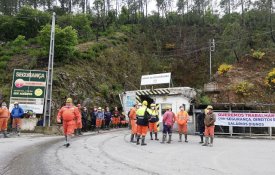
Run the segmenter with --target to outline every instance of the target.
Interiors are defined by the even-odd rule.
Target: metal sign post
[[[44,119],[43,126],[50,126],[51,111],[52,97],[52,89],[53,75],[53,71],[54,53],[54,48],[55,30],[55,13],[53,13],[52,18],[51,35],[50,45],[49,56],[48,70],[47,75],[47,80],[46,95],[45,102],[44,115]]]

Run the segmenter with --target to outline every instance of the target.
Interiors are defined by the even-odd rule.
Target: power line
[[[271,30],[273,31],[267,31],[260,34],[258,34],[255,36],[256,35],[252,36],[244,37],[237,39],[230,40],[226,41],[217,41],[216,44],[219,43],[217,44],[222,44],[234,42],[238,41],[252,37],[256,37],[268,34],[274,32],[275,30]],[[166,57],[179,57],[192,54],[203,50],[209,49],[209,46],[205,47],[203,47],[199,49],[194,50],[190,52],[181,54],[177,54],[163,55]],[[171,50],[171,52],[175,51],[176,50]]]
[[[267,31],[260,34],[258,34],[255,36],[256,35],[252,36],[242,37],[242,38],[230,40],[228,41],[222,41],[224,42],[220,41],[216,42],[216,43],[220,43],[221,44],[233,42],[245,39],[253,37],[261,36],[264,35],[274,32],[275,30],[271,30],[273,31]],[[249,34],[251,33],[246,33]]]
[[[166,57],[180,57],[188,55],[199,52],[200,51],[207,50],[210,48],[208,47],[204,47],[196,50],[193,50],[193,51],[181,54],[177,54],[163,55]]]

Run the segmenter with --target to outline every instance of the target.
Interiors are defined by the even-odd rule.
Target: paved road
[[[63,142],[61,137],[50,138],[34,144],[28,149],[21,150],[17,154],[13,153],[11,155],[16,157],[7,163],[4,169],[0,174],[11,175],[49,174],[50,175],[87,175],[111,175],[109,174],[120,175],[159,174],[167,175],[188,174],[217,175],[227,174],[238,175],[247,175],[254,174],[275,175],[275,169],[274,163],[275,159],[275,140],[230,139],[220,138],[215,139],[215,143],[214,147],[203,147],[198,144],[199,137],[195,136],[189,136],[189,143],[177,143],[177,135],[174,135],[172,144],[160,144],[159,142],[147,140],[148,146],[138,146],[129,142],[129,131],[124,131],[115,132],[79,137],[73,139],[71,147],[67,148],[62,146]]]

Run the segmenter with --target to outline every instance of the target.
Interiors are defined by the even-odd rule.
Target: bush
[[[250,96],[253,90],[254,86],[253,84],[246,81],[243,81],[238,84],[234,86],[234,90],[236,94],[244,96]]]
[[[56,26],[55,33],[55,57],[57,61],[60,61],[72,58],[73,55],[76,49],[75,48],[75,47],[78,42],[78,40],[77,31],[70,26],[68,26],[64,28],[63,29],[58,26]],[[50,46],[49,43],[50,43],[50,39],[51,27],[50,25],[45,25],[40,32],[39,37],[39,41],[42,46],[48,51]]]
[[[132,26],[130,25],[122,25],[121,27],[120,25],[120,30],[125,33],[131,33],[132,31]]]
[[[200,101],[201,104],[203,105],[207,105],[211,104],[211,100],[208,96],[204,95],[205,96],[201,96]]]
[[[11,56],[5,55],[1,57],[0,56],[0,61],[9,61],[11,58]]]
[[[12,43],[13,46],[22,48],[24,46],[28,43],[27,42],[25,39],[25,36],[21,35],[18,35],[18,36]]]
[[[6,49],[8,50],[3,50],[0,52],[0,56],[10,56],[14,55],[13,51],[11,50]]]
[[[265,79],[265,85],[266,85],[272,89],[275,89],[275,68],[273,68],[268,74]]]
[[[107,48],[107,45],[106,44],[98,43],[96,44],[95,44],[90,47],[88,51],[88,55],[87,55],[88,57],[93,58],[99,57],[101,52]]]
[[[176,45],[175,47],[175,43],[166,43],[164,47],[164,49],[168,50],[172,50],[175,49]]]
[[[86,41],[92,38],[93,34],[92,35],[92,30],[90,26],[91,21],[89,19],[87,15],[83,14],[79,14],[73,15],[69,14],[67,15],[61,16],[58,18],[57,19],[57,24],[61,27],[71,26],[78,31],[78,36],[81,40]]]
[[[6,69],[7,63],[7,61],[0,61],[0,69]]]
[[[224,64],[226,63],[222,64],[221,64],[218,69],[218,74],[221,75],[227,72],[233,68],[233,66],[232,65]]]
[[[255,58],[259,60],[261,60],[265,54],[265,53],[258,50],[257,51],[251,50],[253,51],[252,55],[254,59]]]
[[[43,49],[32,49],[30,50],[29,51],[29,55],[36,58],[45,57],[48,55],[48,51],[47,51]]]
[[[99,88],[100,91],[106,98],[110,92],[109,87],[106,83],[101,83],[103,84],[100,84],[98,88]]]

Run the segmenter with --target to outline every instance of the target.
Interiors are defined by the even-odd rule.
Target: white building
[[[171,88],[164,88],[149,90],[151,89],[141,90],[131,91],[127,91],[120,95],[120,99],[125,113],[128,114],[129,111],[134,104],[141,102],[144,100],[148,100],[148,106],[152,103],[156,103],[158,107],[159,113],[160,123],[159,125],[161,130],[162,128],[162,117],[165,111],[166,107],[171,107],[173,112],[176,114],[179,110],[180,105],[184,105],[186,108],[187,112],[189,112],[190,118],[190,122],[189,120],[188,127],[189,133],[194,134],[195,132],[195,113],[193,113],[194,109],[194,105],[192,103],[196,96],[196,92],[195,89],[188,87],[175,87]],[[177,128],[176,124],[173,129]]]

